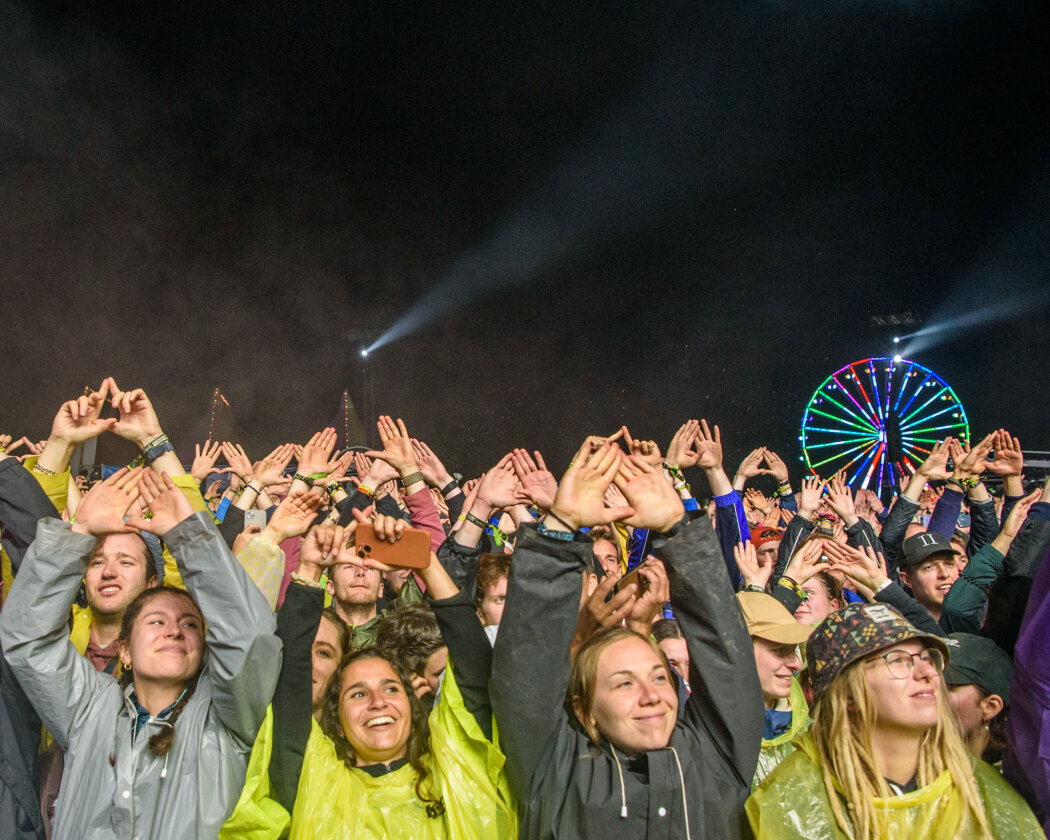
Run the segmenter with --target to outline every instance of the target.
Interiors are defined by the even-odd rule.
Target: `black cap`
[[[915,565],[923,561],[933,554],[947,552],[954,555],[958,553],[949,540],[937,533],[925,532],[908,538],[903,543],[903,564],[908,566]]]
[[[967,633],[953,633],[947,639],[952,654],[943,674],[945,682],[949,685],[976,685],[988,693],[1000,695],[1005,703],[1009,703],[1009,695],[1013,666],[1011,658],[990,639]]]

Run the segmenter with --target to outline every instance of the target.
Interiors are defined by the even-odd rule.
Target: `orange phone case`
[[[640,576],[638,566],[636,568],[621,578],[614,587],[614,591],[618,593],[625,587],[632,583],[636,584],[636,595],[639,597],[647,591],[649,583],[648,579]]]
[[[355,532],[355,549],[359,558],[370,558],[387,565],[401,568],[422,569],[428,567],[430,560],[430,534],[420,529],[406,528],[401,539],[394,543],[377,540],[372,523],[360,523]]]

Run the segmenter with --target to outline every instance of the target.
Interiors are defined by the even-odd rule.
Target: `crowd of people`
[[[628,431],[587,437],[559,479],[537,451],[514,448],[482,475],[465,481],[398,419],[379,417],[380,450],[341,449],[331,427],[253,460],[237,442],[200,443],[188,470],[180,461],[146,393],[107,380],[60,406],[46,442],[0,435],[0,536],[3,564],[0,627],[0,836],[14,840],[117,838],[470,838],[1035,838],[1050,828],[1050,735],[1050,668],[1042,654],[1050,626],[1050,484],[1027,488],[1020,442],[1002,429],[974,442],[950,439],[935,443],[890,500],[836,477],[805,476],[795,488],[784,460],[760,445],[728,475],[719,427],[687,419],[665,449]],[[95,483],[69,473],[76,447],[103,434],[117,434],[141,450],[133,464],[106,469]]]

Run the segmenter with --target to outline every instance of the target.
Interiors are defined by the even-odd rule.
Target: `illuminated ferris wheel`
[[[887,357],[872,357],[846,365],[827,377],[810,399],[803,416],[800,437],[804,461],[811,472],[827,477],[843,469],[853,489],[869,488],[882,496],[884,488],[894,492],[905,466],[910,473],[925,459],[934,443],[950,435],[966,443],[969,439],[968,421],[963,405],[947,382],[927,368],[912,361]]]

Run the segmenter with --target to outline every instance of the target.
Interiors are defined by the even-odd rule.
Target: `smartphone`
[[[618,593],[625,587],[633,583],[636,585],[636,596],[640,597],[647,591],[649,584],[649,580],[639,574],[640,566],[636,568],[622,577],[614,587],[614,591]]]
[[[430,534],[420,529],[406,528],[400,540],[394,543],[377,540],[372,523],[362,523],[357,526],[354,537],[356,553],[359,558],[370,558],[387,565],[400,568],[422,569],[428,567],[430,562]]]
[[[257,525],[260,531],[266,527],[267,523],[267,511],[254,509],[244,511],[244,523],[246,527],[253,525]]]

